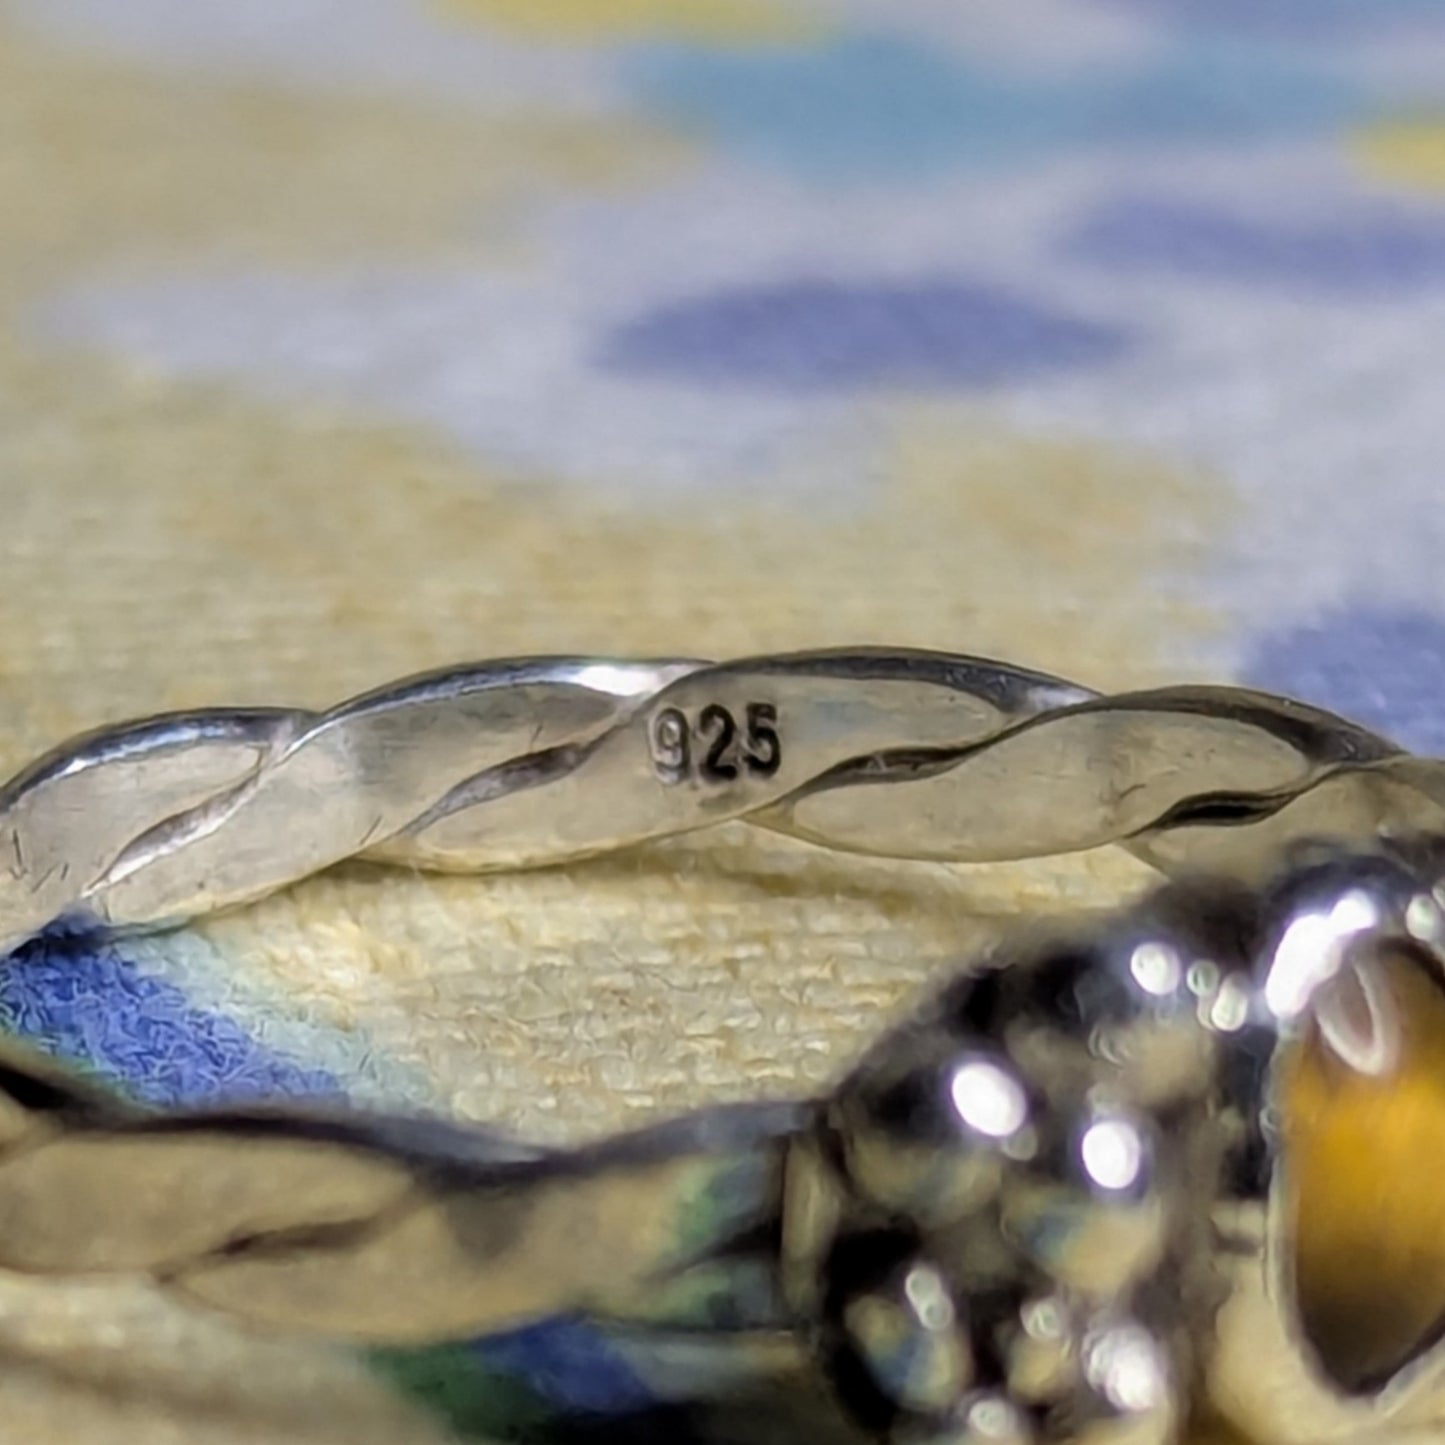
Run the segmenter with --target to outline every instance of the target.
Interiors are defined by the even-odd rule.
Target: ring
[[[257,1109],[153,1114],[110,1096],[10,1042],[0,1048],[0,1267],[47,1275],[126,1271],[257,1327],[395,1345],[468,1338],[567,1313],[632,1328],[754,1340],[817,1383],[818,1438],[892,1445],[1163,1444],[1211,1413],[1260,1438],[1317,1440],[1428,1420],[1445,1364],[1440,1301],[1401,1299],[1420,1245],[1417,1138],[1389,1112],[1428,1077],[1445,1024],[1445,766],[1300,702],[1227,687],[1176,687],[1102,697],[1065,680],[981,658],[857,648],[718,663],[581,657],[508,660],[418,677],[327,710],[242,709],[181,713],[111,727],[61,746],[0,789],[0,938],[11,951],[47,928],[151,929],[254,899],[348,857],[462,872],[553,864],[733,819],[848,852],[970,863],[1120,845],[1166,875],[1144,902],[1057,934],[1026,928],[931,996],[820,1099],[719,1107],[570,1150],[545,1150],[488,1130],[356,1113]],[[1334,1207],[1342,1170],[1377,1180],[1354,1214]],[[1340,1272],[1351,1250],[1372,1266]]]

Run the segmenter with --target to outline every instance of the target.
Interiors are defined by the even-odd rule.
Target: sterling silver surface
[[[152,1115],[90,1088],[10,1043],[0,1053],[0,1267],[41,1274],[129,1272],[253,1326],[391,1345],[429,1344],[577,1312],[630,1329],[761,1342],[820,1384],[826,1414],[805,1438],[907,1445],[1055,1442],[1166,1445],[1206,1403],[1261,1439],[1317,1442],[1441,1418],[1442,1320],[1357,1348],[1300,1293],[1282,1079],[1306,1041],[1347,1076],[1389,1079],[1408,1029],[1388,980],[1400,972],[1445,990],[1443,768],[1305,705],[1226,688],[1180,688],[1101,699],[1062,681],[979,659],[865,649],[726,664],[555,659],[500,663],[416,680],[318,715],[277,710],[190,714],[118,727],[58,750],[4,789],[0,913],[10,946],[59,920],[148,927],[247,900],[351,855],[458,870],[553,862],[735,817],[841,848],[919,858],[988,859],[1119,843],[1179,877],[1133,908],[1056,935],[1029,930],[968,966],[819,1100],[719,1108],[568,1152],[432,1121],[272,1111]]]
[[[418,677],[319,713],[242,708],[178,714],[108,728],[61,747],[0,789],[0,946],[12,946],[61,917],[80,917],[114,928],[158,926],[255,898],[341,860],[357,856],[435,870],[489,870],[555,863],[739,817],[837,849],[905,858],[978,861],[1045,855],[1117,842],[1157,866],[1258,871],[1290,837],[1369,838],[1378,827],[1445,830],[1445,770],[1335,716],[1293,701],[1226,687],[1175,687],[1102,698],[1073,683],[986,659],[904,650],[850,649],[730,662],[561,658],[507,660]]]

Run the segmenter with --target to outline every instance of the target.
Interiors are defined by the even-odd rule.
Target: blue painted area
[[[1255,645],[1244,669],[1244,680],[1251,685],[1282,692],[1328,708],[1369,726],[1411,749],[1435,755],[1445,755],[1445,617],[1422,611],[1359,606],[1339,608],[1308,624],[1263,636]]]
[[[1149,272],[1350,296],[1391,295],[1445,283],[1445,220],[1399,214],[1339,217],[1311,225],[1255,221],[1212,206],[1138,197],[1122,197],[1106,203],[1082,223],[1065,243],[1068,254],[1123,273]]]
[[[540,1445],[576,1437],[575,1425],[581,1418],[600,1424],[626,1420],[630,1428],[658,1403],[639,1375],[604,1332],[584,1322],[567,1317],[488,1339],[407,1349],[383,1349],[370,1352],[371,1363],[387,1380],[433,1412],[460,1438],[503,1439]]]
[[[902,178],[1048,146],[1058,136],[1059,120],[1055,105],[1036,105],[1008,79],[971,73],[943,54],[899,40],[863,37],[805,50],[718,51],[678,46],[640,50],[623,69],[643,104],[689,126],[706,130],[733,148],[823,178]]]
[[[1445,19],[1445,7],[1440,0],[1115,0],[1122,6],[1213,32],[1235,32],[1289,39],[1293,41],[1334,40],[1358,34],[1369,38],[1404,26],[1436,24]]]
[[[1166,53],[1132,71],[1091,73],[1072,87],[1080,135],[1104,146],[1204,145],[1224,149],[1243,144],[1332,131],[1368,110],[1368,100],[1355,83],[1325,68],[1303,63],[1266,48],[1195,43]]]
[[[279,1054],[252,1039],[240,1025],[225,1016],[193,1007],[179,989],[146,975],[124,956],[121,944],[89,935],[52,932],[25,946],[0,965],[0,1027],[52,1054],[85,1065],[135,1099],[158,1106],[183,1106],[287,1097],[343,1101],[346,1092],[335,1076]]]
[[[1128,68],[1099,66],[1054,76],[1011,74],[975,66],[942,50],[891,37],[864,35],[809,49],[723,50],[669,46],[640,47],[624,60],[621,72],[641,105],[751,157],[821,180],[906,180],[937,172],[1022,160],[1089,146],[1203,144],[1218,147],[1285,134],[1310,133],[1343,123],[1362,106],[1357,87],[1327,71],[1255,48],[1195,44]]]
[[[558,1319],[473,1343],[472,1349],[485,1367],[524,1378],[530,1388],[556,1408],[569,1413],[616,1415],[645,1410],[657,1400],[641,1377],[597,1326],[579,1319]]]
[[[1126,349],[1126,334],[1113,327],[1056,313],[1038,304],[982,284],[945,280],[894,284],[801,280],[712,293],[660,307],[617,328],[604,344],[600,359],[608,368],[709,384],[836,391],[895,386],[917,389],[983,387],[1038,374],[1108,361]]]

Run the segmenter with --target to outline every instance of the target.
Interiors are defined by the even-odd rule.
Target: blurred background
[[[324,705],[395,676],[458,660],[549,650],[723,655],[863,641],[995,654],[1106,687],[1225,677],[1309,697],[1428,750],[1445,747],[1445,405],[1445,5],[1438,0],[255,0],[3,0],[0,35],[0,757],[7,772],[80,727],[164,708],[232,702]],[[0,1024],[161,1104],[284,1093],[435,1110],[564,1138],[715,1098],[798,1091],[829,1077],[886,1014],[997,917],[1135,886],[1116,860],[976,872],[823,859],[800,845],[727,833],[556,873],[475,883],[341,870],[242,914],[107,948],[57,945],[0,974]],[[0,1412],[27,1442],[477,1439],[561,1409],[648,1399],[648,1362],[570,1324],[491,1347],[381,1359],[258,1343],[122,1285],[61,1287],[0,1275]]]

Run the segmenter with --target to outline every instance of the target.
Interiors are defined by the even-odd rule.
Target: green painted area
[[[385,1381],[439,1417],[462,1438],[514,1442],[518,1445],[542,1445],[556,1416],[536,1394],[514,1375],[487,1366],[467,1344],[449,1344],[409,1350],[378,1350],[367,1353],[368,1362]]]
[[[779,1157],[772,1149],[751,1149],[736,1154],[688,1161],[679,1193],[676,1229],[676,1250],[681,1259],[694,1258],[710,1251],[717,1243],[764,1220],[774,1211],[780,1176]]]

